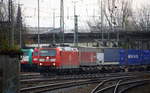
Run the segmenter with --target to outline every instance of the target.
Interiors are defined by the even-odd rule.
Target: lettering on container
[[[138,59],[139,57],[139,55],[128,55],[128,59]]]

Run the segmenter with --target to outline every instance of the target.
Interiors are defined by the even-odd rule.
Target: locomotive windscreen
[[[24,51],[23,54],[23,56],[28,56],[28,51]]]
[[[35,56],[38,56],[38,52],[33,52],[34,57]]]
[[[56,50],[54,49],[42,49],[44,50],[40,50],[40,56],[56,56]]]

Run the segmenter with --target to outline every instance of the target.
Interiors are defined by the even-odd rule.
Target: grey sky
[[[77,1],[76,6],[76,12],[78,16],[79,14],[79,28],[82,27],[85,29],[87,28],[86,21],[92,19],[90,18],[94,15],[99,15],[98,12],[99,14],[98,7],[98,3],[97,5],[98,0],[64,0],[64,4],[65,8],[64,7],[65,15],[65,29],[73,29],[74,25],[73,15],[74,13],[73,8],[74,10],[72,1]],[[60,0],[40,0],[40,26],[47,26],[45,27],[53,26],[53,9],[55,9],[56,17],[56,27],[59,27],[59,14],[60,4]],[[37,0],[18,0],[23,4],[22,9],[23,7],[23,13],[25,17],[25,21],[27,25],[33,26],[37,26]],[[133,7],[136,11],[136,9],[141,7],[141,5],[147,4],[149,0],[133,0],[134,4],[133,3]],[[16,2],[18,2],[17,0]]]

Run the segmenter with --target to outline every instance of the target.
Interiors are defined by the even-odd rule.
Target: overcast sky
[[[85,29],[87,28],[86,21],[92,19],[90,18],[94,15],[97,16],[99,15],[98,6],[98,0],[64,0],[64,4],[65,18],[65,29],[73,29],[74,25],[74,21],[73,16],[74,14],[73,1],[77,1],[76,6],[76,14],[79,15],[79,29],[81,26],[84,30]],[[53,25],[53,11],[55,8],[56,18],[55,16],[56,23],[56,27],[59,27],[59,14],[60,4],[60,0],[40,0],[40,26],[43,27],[52,27]],[[23,3],[22,8],[23,14],[25,17],[25,21],[28,26],[37,26],[37,1],[39,0],[16,0],[17,3],[19,1],[22,5]],[[133,5],[134,10],[138,10],[140,7],[150,2],[148,1],[150,0],[133,0],[134,4]]]

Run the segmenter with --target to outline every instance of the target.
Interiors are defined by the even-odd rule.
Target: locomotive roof
[[[78,49],[77,48],[67,47],[57,47],[62,51],[78,51]]]

